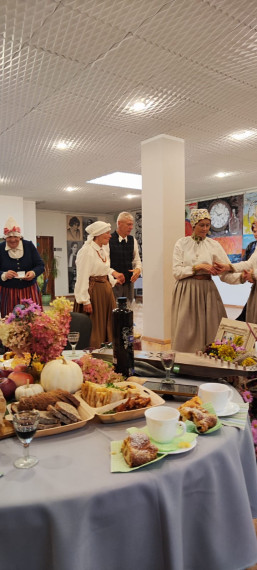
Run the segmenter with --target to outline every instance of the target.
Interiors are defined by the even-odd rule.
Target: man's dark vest
[[[129,270],[132,269],[132,265],[134,249],[134,240],[133,236],[127,236],[127,243],[124,239],[122,242],[119,242],[119,234],[115,231],[111,236],[109,243],[110,251],[110,264],[113,269],[119,272],[124,274],[126,283],[130,282],[132,274]]]

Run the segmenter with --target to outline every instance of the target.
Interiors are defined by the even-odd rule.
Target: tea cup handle
[[[185,434],[186,430],[186,426],[185,422],[181,421],[178,421],[178,425],[181,429],[182,427],[182,431],[180,428],[179,433],[176,437],[180,437]]]

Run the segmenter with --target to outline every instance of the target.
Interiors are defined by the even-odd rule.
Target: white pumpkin
[[[83,381],[83,376],[82,371],[79,365],[72,361],[67,361],[62,357],[61,359],[57,359],[49,362],[45,365],[41,373],[41,383],[45,391],[49,391],[58,389],[62,389],[67,391],[73,393],[80,389]]]
[[[18,402],[21,398],[26,397],[30,397],[43,392],[44,391],[42,386],[40,385],[42,384],[31,384],[27,383],[27,385],[22,385],[16,388],[15,393],[15,398]]]

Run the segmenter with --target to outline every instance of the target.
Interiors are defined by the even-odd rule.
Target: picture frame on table
[[[233,342],[233,338],[238,335],[243,337],[243,345],[247,352],[251,352],[255,346],[255,342],[257,338],[257,324],[249,323],[233,320],[226,318],[222,318],[216,335],[215,340],[224,341],[232,340],[230,341]]]

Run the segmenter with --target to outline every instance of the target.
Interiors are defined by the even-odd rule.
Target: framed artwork
[[[243,233],[246,234],[251,234],[251,226],[252,224],[255,220],[257,216],[257,190],[253,192],[249,192],[245,193],[244,198],[243,221]]]
[[[216,335],[215,340],[226,341],[230,340],[232,343],[234,337],[238,335],[243,337],[243,345],[247,352],[252,351],[255,345],[255,337],[257,337],[257,325],[255,324],[238,321],[233,320],[225,318],[222,318]]]
[[[82,218],[81,216],[71,215],[67,215],[67,241],[80,241],[83,239],[82,236]]]
[[[233,236],[242,235],[243,219],[243,198],[242,194],[237,196],[230,196],[228,197],[202,201],[198,203],[198,208],[206,208],[209,212],[211,216],[211,226],[210,233],[211,237]]]

